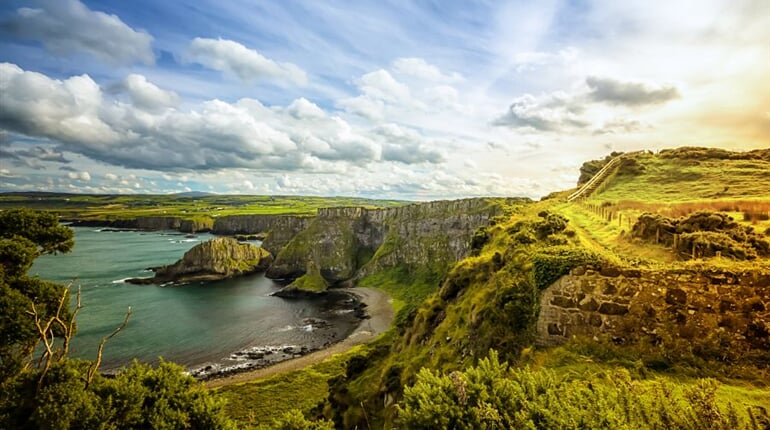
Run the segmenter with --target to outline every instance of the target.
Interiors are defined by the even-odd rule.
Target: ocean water
[[[352,305],[339,296],[333,295],[324,299],[285,299],[269,296],[281,286],[259,274],[222,281],[163,287],[155,285],[133,285],[122,282],[127,278],[152,276],[146,268],[175,262],[191,247],[214,236],[199,233],[191,237],[175,232],[104,231],[84,227],[75,229],[75,247],[70,254],[46,255],[37,259],[30,273],[45,279],[66,283],[72,281],[73,305],[77,288],[81,288],[82,307],[77,316],[78,331],[70,345],[72,357],[94,359],[101,339],[120,325],[129,306],[133,309],[127,327],[107,342],[104,349],[102,370],[109,371],[137,359],[143,362],[156,363],[160,357],[194,368],[206,365],[221,368],[244,365],[243,351],[283,349],[287,346],[317,348],[347,335],[352,331],[357,321],[349,309]]]

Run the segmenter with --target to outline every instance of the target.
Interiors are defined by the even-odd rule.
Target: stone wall
[[[646,336],[655,338],[663,330],[673,330],[673,335],[686,339],[701,337],[718,330],[726,331],[732,342],[742,343],[751,348],[770,349],[770,270],[759,270],[736,273],[718,270],[672,270],[668,271],[607,269],[599,270],[577,268],[542,292],[541,307],[537,325],[537,343],[542,346],[561,344],[573,336],[608,336],[618,343],[632,342]]]

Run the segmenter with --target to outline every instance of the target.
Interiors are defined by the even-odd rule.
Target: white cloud
[[[402,127],[396,124],[390,123],[378,127],[373,130],[373,134],[379,138],[383,144],[383,148],[382,159],[388,161],[393,161],[408,164],[431,163],[436,164],[446,161],[446,155],[431,146],[432,140],[421,135],[414,130]]]
[[[445,75],[439,68],[434,65],[430,64],[421,58],[399,58],[393,62],[393,70],[397,73],[414,77],[434,83],[454,83],[462,81],[463,77],[459,73],[453,72]]]
[[[85,171],[82,171],[78,172],[70,172],[66,175],[71,179],[76,180],[84,182],[89,182],[91,179],[89,172]]]
[[[322,109],[315,104],[302,97],[293,101],[286,109],[288,114],[297,119],[313,119],[324,118],[326,115]]]
[[[100,87],[87,75],[75,76],[63,81],[51,79],[39,73],[25,71],[14,64],[0,63],[0,91],[3,95],[0,99],[0,126],[13,131],[31,136],[48,137],[65,141],[76,141],[85,146],[98,145],[103,142],[115,141],[117,137],[110,128],[98,116],[98,112],[102,105],[102,95]]]
[[[253,81],[263,79],[273,79],[284,80],[295,84],[304,85],[308,82],[307,73],[292,63],[279,63],[265,57],[255,50],[250,49],[239,43],[231,40],[202,38],[198,37],[193,40],[182,58],[185,63],[197,63],[209,68],[233,75],[244,81]]]
[[[118,179],[117,175],[111,173],[107,173],[103,176],[109,181],[115,181]]]
[[[337,102],[337,106],[343,108],[346,112],[366,118],[373,121],[378,121],[385,118],[385,104],[382,100],[372,99],[365,96],[359,96],[355,97],[343,99]]]
[[[390,73],[380,68],[379,70],[365,74],[357,82],[358,87],[364,95],[372,99],[381,100],[392,103],[406,101],[410,99],[410,92],[408,87],[394,79]]]
[[[127,92],[133,104],[133,105],[148,111],[155,111],[170,107],[176,107],[179,103],[179,98],[177,94],[171,91],[163,90],[147,80],[144,76],[136,74],[129,74],[121,83],[119,87]]]
[[[62,149],[114,165],[155,170],[215,170],[225,168],[252,168],[289,171],[303,170],[332,172],[344,170],[344,163],[364,164],[380,161],[394,161],[406,163],[443,162],[444,154],[428,145],[428,140],[414,133],[402,136],[400,140],[384,139],[381,132],[355,127],[341,117],[328,115],[319,106],[301,97],[286,107],[266,107],[254,99],[242,99],[233,103],[213,100],[190,106],[189,111],[166,105],[175,99],[172,94],[150,83],[141,75],[132,75],[124,81],[134,94],[127,103],[111,99],[87,75],[62,80],[51,79],[41,74],[25,71],[12,64],[1,64],[0,88],[6,96],[0,99],[0,126],[12,131],[38,137],[48,138],[61,143]],[[35,96],[34,101],[26,97],[31,94]]]
[[[48,50],[59,55],[69,55],[82,52],[88,53],[105,62],[112,64],[124,64],[138,62],[153,64],[155,60],[151,45],[154,38],[145,32],[132,29],[116,16],[92,10],[77,0],[40,0],[41,8],[20,8],[7,26],[11,32],[21,37],[41,41]]]
[[[12,173],[9,169],[4,168],[0,168],[0,177],[7,178],[13,178],[18,177]]]

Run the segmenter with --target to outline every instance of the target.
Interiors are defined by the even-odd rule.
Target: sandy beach
[[[361,301],[367,305],[366,312],[369,318],[362,320],[358,327],[345,339],[326,348],[300,357],[280,362],[268,367],[210,380],[204,382],[208,388],[213,388],[238,383],[261,379],[285,372],[301,369],[324,360],[336,354],[342,353],[357,345],[371,341],[390,328],[394,315],[392,301],[386,293],[377,289],[357,287],[346,291],[359,297]]]

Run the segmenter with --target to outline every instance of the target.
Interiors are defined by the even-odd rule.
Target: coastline
[[[376,289],[363,287],[355,287],[344,291],[358,297],[361,303],[366,304],[365,310],[368,318],[361,320],[357,328],[347,337],[342,340],[327,347],[299,357],[281,361],[266,367],[210,379],[203,381],[207,388],[213,388],[261,379],[285,372],[301,369],[324,360],[336,354],[345,352],[357,345],[371,341],[389,329],[394,317],[394,312],[391,299],[384,291]]]

